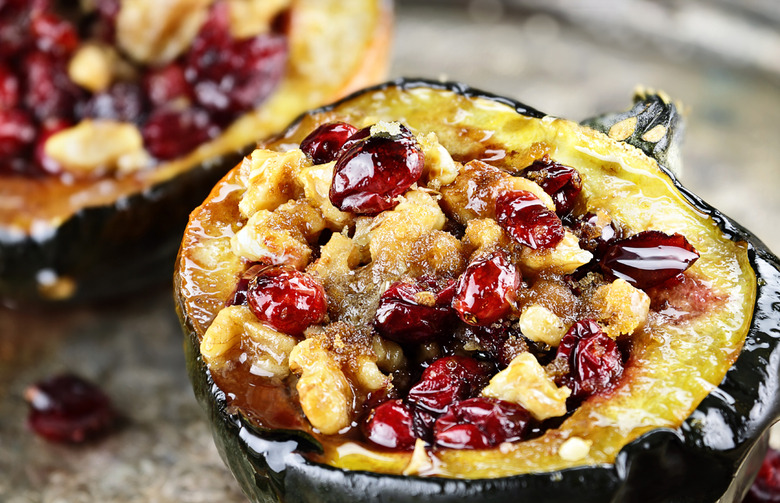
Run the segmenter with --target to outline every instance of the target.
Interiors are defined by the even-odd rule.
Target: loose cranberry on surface
[[[370,135],[355,143],[340,154],[335,166],[329,195],[331,203],[341,210],[362,214],[374,214],[393,208],[398,204],[397,197],[405,192],[421,176],[424,164],[424,158],[420,147],[412,133],[404,125],[398,125],[398,134],[392,134],[383,132]],[[365,134],[365,129],[355,134]]]
[[[409,403],[426,411],[436,414],[440,414],[446,411],[452,404],[476,395],[487,383],[489,379],[489,369],[487,365],[470,357],[460,356],[447,356],[434,361],[422,374],[420,381],[411,388],[407,397]]]
[[[51,442],[80,443],[103,435],[113,427],[118,416],[108,397],[95,385],[71,374],[63,374],[46,379],[29,387],[24,394],[30,408],[28,423],[32,431]]]
[[[434,427],[434,441],[438,446],[460,449],[483,449],[493,447],[503,442],[510,442],[520,440],[526,436],[531,419],[530,414],[522,406],[502,400],[482,397],[476,397],[459,402],[451,406],[448,411],[438,418]]]
[[[301,142],[300,146],[301,150],[311,158],[314,164],[323,164],[335,160],[337,155],[347,140],[359,130],[348,123],[340,122],[331,122],[319,126],[313,131]]]
[[[521,277],[519,270],[510,262],[505,252],[498,250],[471,262],[458,280],[452,306],[463,321],[472,325],[488,325],[500,320],[510,313],[516,298],[516,292],[520,285]]]
[[[604,254],[608,244],[621,237],[620,229],[611,222],[600,222],[600,218],[597,213],[589,212],[579,217],[567,219],[567,223],[573,232],[579,239],[579,244],[581,248],[590,252],[597,258],[601,258]],[[603,217],[603,219],[608,219],[608,217]]]
[[[440,289],[434,285],[417,282],[397,282],[391,285],[381,296],[374,320],[374,326],[378,333],[388,339],[401,343],[422,343],[434,340],[445,333],[449,328],[454,317],[454,312],[450,306],[452,298],[453,288]]]
[[[185,73],[194,90],[195,97],[200,105],[210,111],[236,114],[252,109],[266,99],[274,89],[284,73],[286,67],[288,50],[286,36],[270,33],[244,39],[234,39],[230,31],[228,6],[226,2],[220,2],[213,5],[208,19],[193,42],[185,58]]]
[[[780,451],[770,448],[766,456],[757,476],[752,485],[743,503],[780,503]]]
[[[372,411],[366,423],[364,430],[366,438],[373,443],[390,449],[407,450],[413,449],[416,441],[413,422],[413,415],[410,407],[399,400],[391,400],[383,403]]]
[[[528,191],[519,190],[503,192],[496,200],[496,220],[513,239],[519,243],[534,249],[555,247],[564,237],[564,229],[560,218],[546,207],[543,202],[532,193]]]
[[[523,171],[523,176],[530,179],[539,185],[551,196],[556,207],[556,213],[561,216],[566,215],[571,211],[582,188],[582,180],[577,170],[571,167],[563,165],[553,161],[547,156],[535,161]]]
[[[308,326],[321,322],[327,311],[327,302],[324,289],[321,284],[310,275],[285,266],[275,266],[262,269],[250,282],[246,293],[249,307],[260,321],[267,323],[275,329],[290,335],[300,335]]]
[[[572,399],[581,400],[594,394],[602,392],[612,387],[623,373],[623,365],[622,356],[614,340],[605,334],[597,323],[592,320],[582,320],[575,323],[563,337],[559,346],[556,357],[565,359],[568,363],[570,371],[564,382],[572,391]]]
[[[141,129],[142,136],[147,150],[156,158],[162,160],[174,159],[191,151],[215,136],[217,129],[206,110],[191,107],[183,110],[179,110],[172,108],[160,108],[153,112]]]
[[[669,235],[657,230],[650,230],[641,232],[627,238],[615,241],[608,246],[601,261],[602,270],[609,275],[626,280],[635,287],[645,289],[667,281],[687,269],[699,258],[699,254],[683,235],[679,234]]]

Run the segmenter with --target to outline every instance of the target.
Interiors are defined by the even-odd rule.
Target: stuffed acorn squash
[[[259,139],[277,131],[306,109],[326,103],[384,77],[391,24],[390,0],[171,0],[106,0],[66,2],[44,0],[0,2],[0,299],[76,300],[116,294],[168,278],[189,211],[202,201],[210,189]]]
[[[365,90],[301,117],[281,135],[265,143],[225,176],[192,214],[180,250],[175,278],[178,313],[185,331],[188,367],[197,397],[206,408],[220,452],[251,501],[698,501],[742,501],[766,450],[766,431],[778,416],[778,261],[754,236],[686,190],[653,156],[669,161],[680,125],[673,103],[656,94],[639,95],[633,112],[590,120],[596,129],[545,115],[522,104],[456,84],[401,80]]]

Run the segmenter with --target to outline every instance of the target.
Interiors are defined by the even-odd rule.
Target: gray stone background
[[[424,2],[409,0],[397,4],[396,33],[391,76],[445,77],[518,99],[547,113],[578,120],[597,113],[626,109],[635,85],[662,89],[685,104],[687,123],[682,181],[703,198],[754,231],[776,252],[780,251],[780,236],[775,225],[780,209],[780,5],[774,0],[713,0],[709,2],[622,0],[486,0],[476,1],[444,0]],[[22,312],[0,309],[0,501],[8,503],[113,502],[242,502],[243,496],[219,459],[186,377],[180,335],[168,286],[134,299],[77,309]],[[23,392],[26,385],[60,370],[73,370],[99,383],[126,417],[120,431],[96,444],[73,448],[49,444],[26,431]]]

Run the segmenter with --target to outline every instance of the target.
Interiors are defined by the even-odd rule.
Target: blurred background
[[[396,5],[396,31],[390,77],[408,76],[459,80],[487,91],[512,97],[547,113],[576,120],[629,107],[634,88],[639,85],[663,90],[684,105],[686,120],[682,181],[693,191],[753,231],[776,252],[780,252],[780,234],[774,225],[780,211],[780,3],[775,0],[648,1],[644,0],[399,0]],[[64,502],[240,502],[245,500],[219,458],[186,377],[179,330],[169,288],[163,288],[144,296],[113,304],[44,313],[0,311],[0,501],[11,503]],[[126,417],[120,431],[98,443],[76,448],[48,444],[26,431],[23,394],[25,386],[58,370],[72,369],[76,361],[81,374],[100,383]]]

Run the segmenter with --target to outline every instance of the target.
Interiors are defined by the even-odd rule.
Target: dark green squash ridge
[[[752,233],[683,187],[674,175],[670,175],[677,190],[699,211],[714,221],[728,240],[748,243],[748,258],[758,280],[754,312],[743,350],[718,387],[706,396],[679,428],[656,428],[624,446],[613,464],[602,464],[506,477],[474,480],[392,475],[363,471],[351,471],[313,462],[300,453],[319,449],[317,441],[304,432],[264,432],[230,409],[224,392],[218,388],[200,354],[198,336],[178,294],[182,281],[176,277],[177,309],[185,334],[185,350],[188,370],[195,394],[207,413],[219,452],[251,502],[405,502],[422,501],[431,502],[480,501],[503,502],[533,501],[556,502],[740,502],[748,490],[766,452],[769,427],[780,417],[780,395],[776,392],[780,379],[780,260]],[[451,91],[467,97],[477,97],[500,102],[529,117],[541,118],[546,115],[517,101],[487,93],[458,83],[399,79],[357,92],[329,106],[308,113],[314,114],[327,111],[364,93],[395,87],[405,90],[421,87]],[[657,152],[650,150],[667,173],[666,154],[680,138],[673,133],[678,125],[676,112],[667,106],[663,110],[668,135]],[[293,123],[293,128],[305,115]]]

